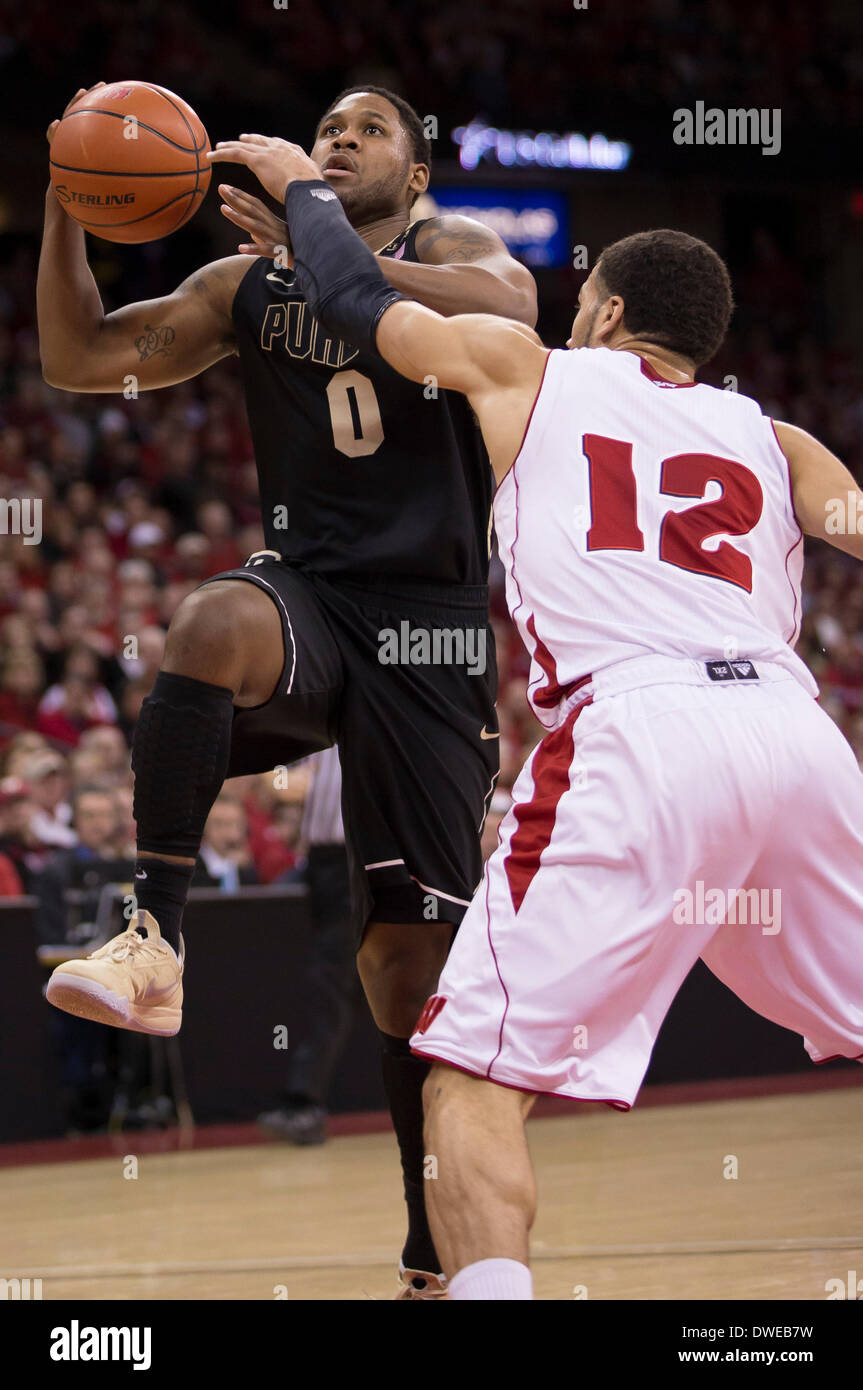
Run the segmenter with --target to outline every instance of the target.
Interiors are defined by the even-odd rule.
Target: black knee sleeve
[[[230,689],[184,676],[160,671],[150,695],[144,700],[132,743],[132,766],[135,776],[134,799],[138,849],[158,854],[193,857],[198,853],[206,819],[225,779],[229,760],[234,699]]]
[[[402,1157],[405,1178],[422,1184],[424,1151],[423,1146],[423,1118],[422,1087],[430,1068],[430,1063],[411,1054],[409,1040],[394,1037],[379,1030],[382,1047],[382,1067],[384,1086],[386,1091]]]
[[[379,1030],[382,1046],[383,1078],[400,1152],[409,1230],[402,1254],[402,1261],[406,1268],[435,1273],[441,1272],[441,1265],[435,1250],[425,1207],[425,1191],[422,1088],[430,1067],[429,1063],[411,1054],[409,1040],[394,1037]]]

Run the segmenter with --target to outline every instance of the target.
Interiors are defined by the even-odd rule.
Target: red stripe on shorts
[[[565,689],[559,684],[555,659],[537,633],[534,614],[530,616],[526,625],[535,645],[534,656],[546,677],[547,684],[541,685],[531,693],[533,702],[541,708],[553,709],[565,695]]]
[[[590,697],[570,713],[563,725],[543,739],[536,752],[532,768],[534,785],[530,801],[516,805],[513,810],[517,828],[513,834],[504,864],[515,912],[519,911],[527,891],[539,868],[542,854],[549,844],[554,827],[558,803],[569,786],[569,776],[573,755],[572,733],[575,720],[592,701]]]
[[[560,684],[555,659],[536,631],[535,615],[531,615],[526,624],[527,629],[535,643],[534,658],[546,676],[547,684],[539,686],[529,693],[534,704],[542,709],[553,709],[572,693],[589,682],[592,678],[591,674],[565,686]]]

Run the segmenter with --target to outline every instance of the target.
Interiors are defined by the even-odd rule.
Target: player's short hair
[[[624,301],[624,323],[628,331],[682,355],[699,367],[717,352],[725,337],[734,306],[731,282],[725,262],[707,243],[679,230],[653,229],[624,238],[603,249],[598,264],[598,277],[607,295],[619,295]]]
[[[347,96],[367,92],[383,97],[393,105],[397,111],[403,128],[408,137],[413,162],[425,164],[430,170],[432,161],[431,140],[427,135],[423,122],[413,106],[405,99],[387,88],[378,85],[361,83],[342,90],[328,106],[322,117],[321,121],[336,108]]]

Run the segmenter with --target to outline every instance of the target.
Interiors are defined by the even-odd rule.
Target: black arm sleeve
[[[285,208],[297,279],[312,314],[321,321],[329,333],[365,350],[374,350],[376,329],[380,317],[391,304],[406,298],[386,281],[373,254],[349,224],[337,196],[325,181],[295,179],[287,187]]]

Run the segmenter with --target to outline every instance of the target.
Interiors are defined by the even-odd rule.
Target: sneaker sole
[[[164,1037],[175,1036],[180,1030],[182,1019],[182,1009],[155,1005],[138,1008],[134,1007],[127,997],[115,993],[97,982],[79,976],[54,973],[46,989],[46,999],[55,1007],[76,1016],[117,1028]]]

